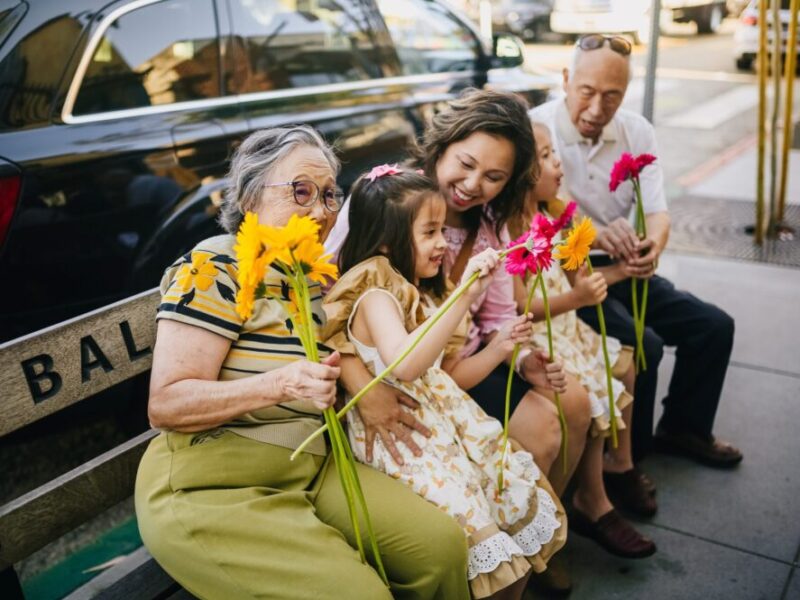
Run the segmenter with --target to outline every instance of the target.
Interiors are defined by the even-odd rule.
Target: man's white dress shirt
[[[575,200],[580,208],[581,213],[591,217],[597,224],[606,225],[619,217],[632,218],[635,198],[632,183],[627,181],[620,185],[614,193],[609,190],[610,173],[613,165],[625,151],[636,156],[645,152],[658,157],[654,127],[643,116],[624,109],[619,109],[612,120],[604,129],[596,144],[589,138],[582,137],[570,119],[565,100],[561,98],[536,107],[529,112],[532,121],[546,125],[550,130],[554,148],[561,161],[564,175],[558,197],[564,201]],[[640,180],[645,214],[667,211],[662,169],[658,160],[641,171]]]

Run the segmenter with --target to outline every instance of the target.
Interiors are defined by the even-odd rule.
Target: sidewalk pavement
[[[642,466],[658,485],[659,512],[651,521],[636,524],[657,543],[658,551],[653,557],[637,561],[615,558],[577,534],[570,536],[566,550],[574,585],[573,600],[623,598],[627,600],[696,599],[745,599],[786,600],[800,598],[800,438],[797,434],[800,410],[800,269],[668,252],[662,258],[659,273],[703,299],[719,305],[736,319],[736,335],[733,353],[716,422],[715,434],[743,449],[744,462],[734,471],[716,471],[682,459],[658,455],[649,456]],[[668,351],[659,368],[659,398],[665,396],[675,356]]]

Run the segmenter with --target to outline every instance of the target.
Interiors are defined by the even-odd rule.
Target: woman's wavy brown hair
[[[498,235],[510,217],[522,211],[526,193],[538,176],[535,143],[526,101],[512,93],[488,90],[468,89],[435,116],[411,152],[414,163],[435,180],[437,163],[449,145],[467,138],[477,132],[503,137],[511,142],[515,150],[514,168],[508,181],[501,192],[487,205],[473,208],[463,213],[468,228],[476,230],[483,218],[493,221]]]

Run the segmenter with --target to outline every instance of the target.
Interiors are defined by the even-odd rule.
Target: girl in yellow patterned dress
[[[543,571],[549,558],[564,544],[566,533],[565,515],[558,499],[528,453],[515,448],[507,454],[504,467],[505,487],[501,493],[497,487],[502,431],[501,423],[490,417],[440,368],[441,356],[472,303],[485,288],[499,264],[497,251],[490,249],[472,258],[463,273],[464,280],[477,271],[482,276],[430,330],[423,340],[386,381],[420,402],[413,415],[431,431],[431,438],[413,434],[423,453],[418,457],[406,450],[402,465],[397,465],[381,442],[376,444],[370,465],[403,482],[458,521],[468,539],[469,552],[468,575],[474,598],[520,598],[531,571]],[[432,181],[419,173],[383,166],[360,178],[353,187],[350,202],[350,230],[339,257],[343,275],[326,296],[324,305],[328,320],[320,335],[323,342],[346,353],[357,354],[374,375],[381,371],[406,349],[424,323],[431,306],[420,294],[421,289],[441,298],[445,283],[441,267],[447,245],[443,232],[446,204]],[[357,459],[366,463],[365,432],[356,410],[347,413],[351,444]],[[521,316],[505,333],[511,342],[530,338],[530,319]]]
[[[593,536],[594,528],[607,522],[613,522],[614,527],[624,529],[626,543],[608,550],[632,558],[650,556],[655,550],[655,545],[618,516],[607,495],[603,479],[604,461],[603,454],[605,438],[610,435],[610,418],[606,377],[600,335],[577,317],[576,309],[602,302],[606,295],[607,285],[618,276],[611,267],[590,276],[584,264],[571,282],[556,261],[543,275],[550,307],[554,351],[564,363],[565,370],[578,378],[589,394],[592,419],[591,434],[576,472],[577,486],[573,499],[574,510],[570,515],[570,527]],[[632,471],[630,430],[625,425],[630,423],[635,375],[631,349],[613,338],[607,338],[607,345],[612,366],[612,382],[619,439],[618,448],[608,448],[605,468],[618,473]],[[509,226],[512,239],[528,228],[537,210],[560,215],[565,206],[556,199],[562,176],[561,165],[553,150],[548,127],[534,123],[539,175],[534,187],[528,195],[524,212],[511,219]],[[514,277],[517,304],[524,307],[529,289],[535,278],[530,276],[524,284],[521,278]],[[544,320],[540,318],[534,324],[533,343],[546,348],[547,330]],[[640,515],[649,516],[655,511],[655,501],[649,496],[639,501]],[[541,317],[544,312],[540,293],[531,305],[533,313]]]

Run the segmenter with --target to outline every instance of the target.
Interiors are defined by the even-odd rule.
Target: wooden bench
[[[155,335],[155,314],[159,299],[158,290],[154,289],[119,302],[0,345],[0,437],[82,401],[150,369]],[[51,542],[132,495],[139,461],[150,440],[158,433],[154,430],[148,430],[107,452],[0,507],[0,571],[13,568],[14,563],[24,559]],[[145,549],[141,548],[72,593],[68,598],[192,598],[155,563]]]

